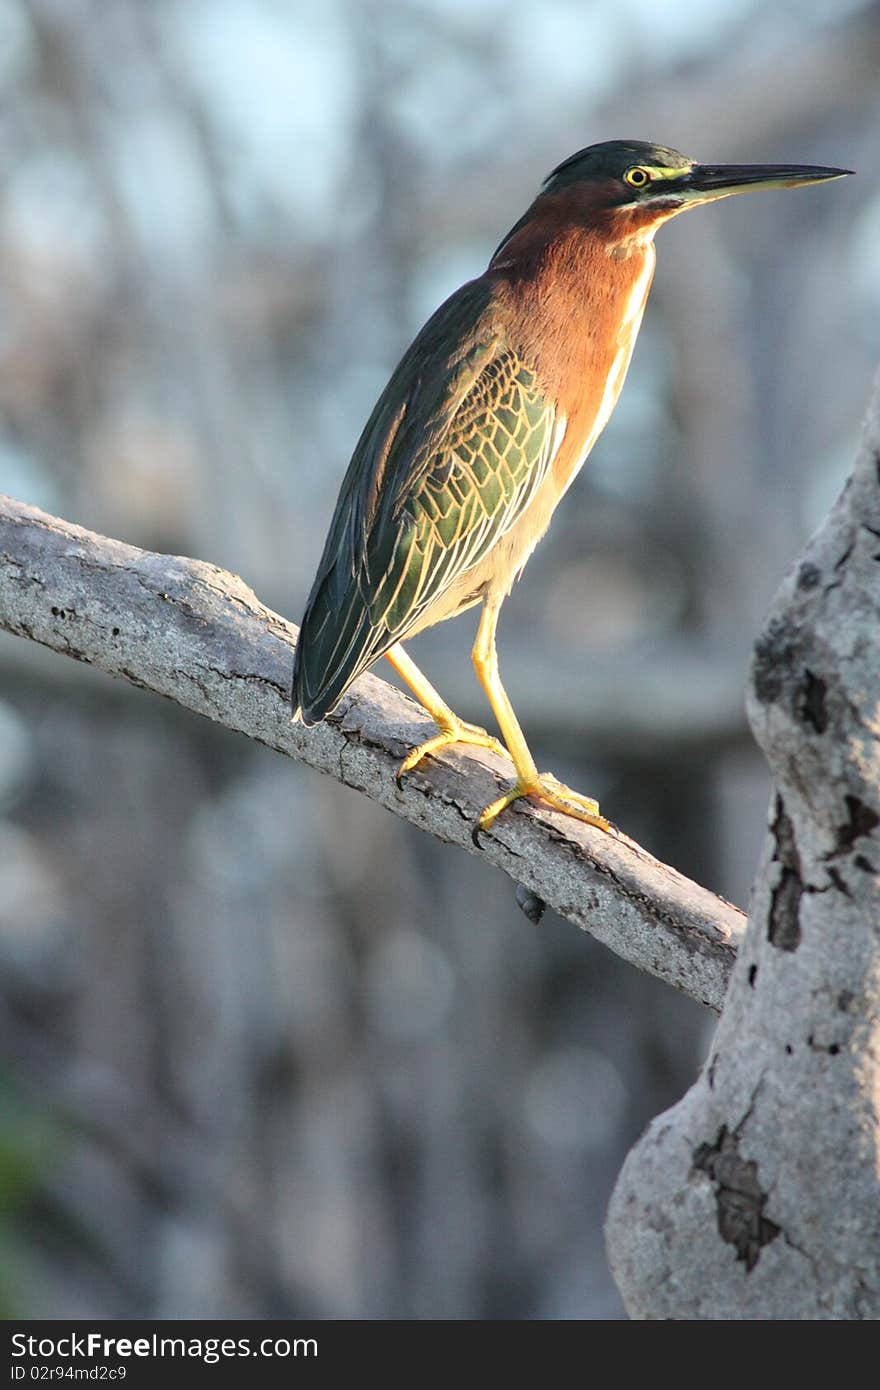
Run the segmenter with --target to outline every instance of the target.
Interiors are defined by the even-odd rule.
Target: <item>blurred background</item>
[[[299,619],[349,452],[394,363],[430,310],[484,264],[553,165],[582,145],[610,137],[651,138],[712,162],[776,160],[853,166],[863,177],[825,188],[736,199],[661,230],[655,286],[621,404],[504,612],[499,645],[507,685],[541,765],[592,794],[629,833],[686,873],[745,906],[765,823],[768,781],[744,722],[742,693],[749,648],[776,586],[847,475],[875,360],[880,299],[880,5],[848,0],[594,0],[302,0],[0,0],[0,490],[141,547],[195,555],[240,573],[273,608]],[[7,636],[0,647],[0,1313],[41,1317],[621,1318],[600,1234],[608,1194],[628,1145],[693,1080],[711,1035],[711,1017],[550,915],[535,929],[516,908],[512,883],[473,858],[437,844],[340,786],[147,695]],[[412,651],[463,716],[487,721],[468,661],[474,623],[468,616],[422,637]]]

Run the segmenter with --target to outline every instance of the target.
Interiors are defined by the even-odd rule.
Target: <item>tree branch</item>
[[[427,762],[396,787],[395,771],[406,751],[433,730],[423,710],[393,687],[369,674],[359,680],[330,717],[312,730],[291,723],[287,696],[297,628],[263,606],[239,578],[201,561],[153,554],[85,530],[0,494],[0,626],[149,690],[330,775],[440,839],[474,852],[470,833],[479,811],[511,776],[510,764],[489,752],[459,749]],[[746,920],[738,909],[664,865],[624,836],[607,836],[574,820],[521,802],[481,839],[483,857],[629,961],[718,1011]]]

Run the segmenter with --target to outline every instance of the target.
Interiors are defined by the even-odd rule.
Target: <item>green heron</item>
[[[399,767],[399,779],[427,755],[458,742],[509,753],[517,776],[511,787],[482,811],[473,834],[486,829],[516,798],[530,797],[606,831],[609,827],[596,802],[538,771],[499,675],[495,637],[500,608],[616,405],[637,336],[655,267],[654,236],[661,224],[691,207],[761,188],[793,187],[841,177],[849,170],[796,165],[702,165],[667,147],[633,141],[608,141],[580,150],[555,168],[530,207],[501,242],[484,274],[460,287],[431,317],[402,358],[364,428],[345,476],[297,642],[292,689],[293,716],[312,726],[332,711],[350,684],[383,654],[435,721],[439,732],[411,751]],[[506,744],[457,717],[402,648],[404,639],[478,604],[483,606],[471,659]]]

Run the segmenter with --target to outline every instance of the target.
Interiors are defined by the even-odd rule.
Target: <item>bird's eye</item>
[[[637,166],[629,169],[623,175],[624,181],[634,188],[642,188],[647,185],[651,178],[649,171],[642,167]]]

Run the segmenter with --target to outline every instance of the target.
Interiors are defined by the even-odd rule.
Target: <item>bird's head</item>
[[[613,214],[618,210],[647,230],[682,211],[728,196],[768,188],[788,188],[836,179],[853,172],[845,169],[783,164],[751,165],[712,165],[700,163],[672,149],[640,141],[607,141],[582,149],[558,165],[544,182],[541,195],[583,194],[585,204],[599,213]]]

